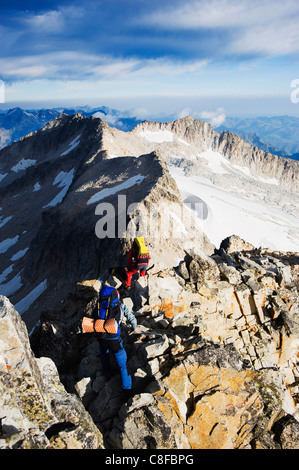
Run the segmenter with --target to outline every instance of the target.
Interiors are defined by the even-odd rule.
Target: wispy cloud
[[[45,13],[37,15],[33,15],[26,18],[24,22],[29,28],[33,28],[35,31],[40,33],[54,32],[54,33],[62,31],[65,26],[65,18],[62,11],[50,11]]]
[[[70,50],[53,52],[22,57],[8,57],[0,60],[0,68],[5,79],[10,80],[21,80],[33,78],[35,79],[62,80],[77,80],[92,77],[100,77],[111,78],[120,74],[125,75],[132,71],[136,65],[135,61],[129,60],[119,61],[112,58],[90,54],[86,54]]]
[[[279,0],[191,0],[180,2],[176,9],[170,5],[153,12],[145,19],[151,23],[159,25],[167,28],[182,28],[186,29],[209,28],[221,28],[242,27],[257,24],[267,24],[279,20],[281,21],[286,18],[293,18],[294,14],[299,14],[299,9],[298,2],[294,0],[286,0],[282,2]]]
[[[227,49],[229,53],[257,55],[256,54],[272,57],[284,55],[292,55],[299,52],[299,20],[297,17],[296,21],[290,20],[284,23],[283,20],[279,25],[274,23],[267,26],[263,25],[257,25],[244,31],[229,44]]]
[[[202,104],[196,108],[192,97],[221,96],[258,96],[287,95],[290,80],[297,78],[297,69],[299,46],[299,0],[153,0],[149,2],[137,0],[50,0],[23,2],[19,0],[9,2],[0,2],[0,34],[1,38],[0,63],[0,78],[6,82],[7,96],[14,100],[16,96],[33,96],[76,97],[113,96],[138,96],[137,107],[145,107],[139,100],[139,96],[181,97],[179,108],[193,107],[194,112],[209,108]],[[226,112],[217,109],[221,107],[228,109],[226,101],[218,103],[218,99],[212,103],[213,114],[206,117],[211,122],[221,122]],[[202,111],[198,118],[204,118]]]
[[[90,78],[108,80],[114,80],[143,77],[160,77],[158,76],[170,77],[193,73],[199,73],[207,66],[207,61],[191,61],[185,62],[161,58],[155,59],[122,58],[71,51],[61,51],[56,53],[39,54],[23,57],[9,57],[0,59],[0,69],[4,78],[8,80],[40,79],[45,78],[51,80],[76,80]]]
[[[168,6],[162,7],[143,18],[143,22],[164,30],[200,31],[211,32],[218,34],[226,32],[223,48],[219,47],[221,53],[225,52],[229,54],[245,54],[250,53],[275,55],[295,53],[299,51],[299,30],[298,26],[299,16],[299,4],[297,0],[251,0],[195,0],[186,2],[181,2],[175,7]]]
[[[226,112],[224,108],[219,108],[215,110],[210,110],[196,111],[192,110],[192,108],[186,107],[188,108],[184,108],[177,113],[177,117],[182,118],[191,115],[196,119],[201,119],[206,121],[210,123],[213,127],[217,127],[221,125],[225,122],[226,118]]]
[[[85,16],[85,10],[80,7],[67,6],[65,7],[60,7],[55,10],[51,10],[39,13],[30,13],[25,15],[19,19],[21,24],[23,22],[24,26],[28,28],[38,34],[43,33],[66,33],[69,25],[75,21],[83,20]]]

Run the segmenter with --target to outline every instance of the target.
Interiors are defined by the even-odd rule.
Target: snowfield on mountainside
[[[274,250],[291,251],[298,251],[299,227],[299,200],[296,191],[285,192],[280,186],[278,179],[267,174],[257,174],[243,164],[242,160],[237,164],[225,158],[223,154],[208,148],[202,152],[198,152],[198,147],[191,142],[165,129],[146,129],[138,130],[138,135],[151,145],[158,145],[161,152],[167,163],[170,172],[177,184],[184,201],[197,211],[197,222],[203,231],[214,245],[218,248],[223,239],[233,234],[237,235],[258,247],[268,247]]]
[[[263,201],[263,194],[258,192],[254,195],[249,195],[237,188],[229,189],[218,187],[209,179],[196,176],[185,176],[182,170],[175,167],[170,167],[170,172],[176,182],[184,200],[191,201],[193,195],[193,202],[202,201],[203,209],[197,216],[197,221],[212,243],[218,248],[224,238],[233,234],[237,235],[251,243],[256,247],[265,246],[275,250],[298,251],[298,241],[299,223],[298,219]]]

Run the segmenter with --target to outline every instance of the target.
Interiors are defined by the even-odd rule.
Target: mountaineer
[[[127,275],[125,283],[125,287],[130,287],[131,285],[132,276],[138,272],[141,276],[145,276],[148,265],[150,258],[150,256],[145,244],[144,237],[136,237],[134,241],[128,255],[128,268]]]
[[[113,353],[119,368],[121,376],[122,386],[124,392],[124,399],[129,398],[132,387],[132,379],[127,370],[127,355],[123,345],[123,342],[120,336],[120,325],[125,316],[130,323],[134,331],[137,326],[137,320],[133,314],[126,305],[120,302],[119,293],[114,287],[104,285],[101,289],[99,293],[97,312],[97,318],[104,321],[103,332],[99,333],[100,354],[104,375],[108,379],[110,375],[110,360],[109,355],[110,351]],[[112,333],[109,328],[104,326],[109,323],[114,322],[115,328]]]

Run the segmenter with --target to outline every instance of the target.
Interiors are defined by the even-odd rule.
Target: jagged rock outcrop
[[[190,354],[176,363],[167,375],[149,386],[147,390],[152,392],[143,394],[135,398],[126,406],[115,420],[107,442],[114,448],[147,448],[214,449],[245,448],[255,437],[265,432],[268,425],[277,415],[281,408],[279,398],[271,389],[271,381],[267,384],[262,377],[252,371],[243,368],[241,359],[233,349],[208,346]],[[153,426],[158,427],[157,432],[153,432]],[[264,411],[270,400],[272,404]],[[159,438],[161,433],[164,439]]]
[[[231,132],[216,132],[208,122],[193,119],[190,115],[187,117],[173,122],[165,123],[159,123],[147,121],[137,125],[135,129],[131,132],[135,134],[147,135],[150,141],[152,132],[152,139],[156,144],[159,142],[157,136],[155,140],[154,134],[158,132],[168,132],[173,134],[182,140],[196,147],[199,153],[211,149],[220,153],[233,163],[243,166],[252,170],[253,174],[277,179],[281,185],[298,192],[299,187],[298,170],[298,162],[271,154],[251,145],[235,134]],[[163,136],[159,137],[163,142]],[[172,141],[169,136],[168,140]]]
[[[251,246],[235,236],[222,245],[246,249],[227,253],[224,249],[210,257],[190,250],[186,252],[184,270],[181,264],[170,270],[151,271],[147,279],[136,280],[130,296],[122,300],[134,311],[138,321],[138,329],[133,333],[123,324],[122,336],[128,355],[128,367],[133,379],[133,398],[123,403],[117,366],[113,363],[112,376],[108,381],[103,377],[97,335],[80,333],[81,316],[89,315],[95,305],[99,284],[97,280],[80,283],[76,286],[59,311],[45,312],[31,339],[31,344],[37,356],[47,354],[58,363],[62,381],[79,396],[96,424],[104,435],[106,448],[133,449],[268,448],[290,448],[289,429],[293,432],[292,448],[299,447],[298,366],[298,290],[294,281],[295,267],[299,266],[298,254],[275,253],[270,254],[257,249],[246,251]],[[58,337],[66,350],[60,351],[51,340]],[[117,287],[122,283],[111,275],[107,282]],[[196,277],[191,276],[196,262]],[[72,354],[67,353],[71,344]],[[158,287],[161,283],[160,296]]]
[[[0,296],[0,378],[1,385],[0,410],[0,449],[94,449],[103,448],[103,437],[84,408],[80,400],[74,395],[68,394],[60,381],[56,366],[50,358],[45,357],[36,359],[31,350],[26,326],[7,298]]]

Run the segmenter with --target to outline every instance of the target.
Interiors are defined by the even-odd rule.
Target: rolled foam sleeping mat
[[[116,334],[118,329],[118,325],[115,319],[101,320],[99,319],[95,320],[91,318],[87,317],[84,317],[82,321],[82,327],[84,332],[89,333],[95,332],[102,333],[109,333]]]

